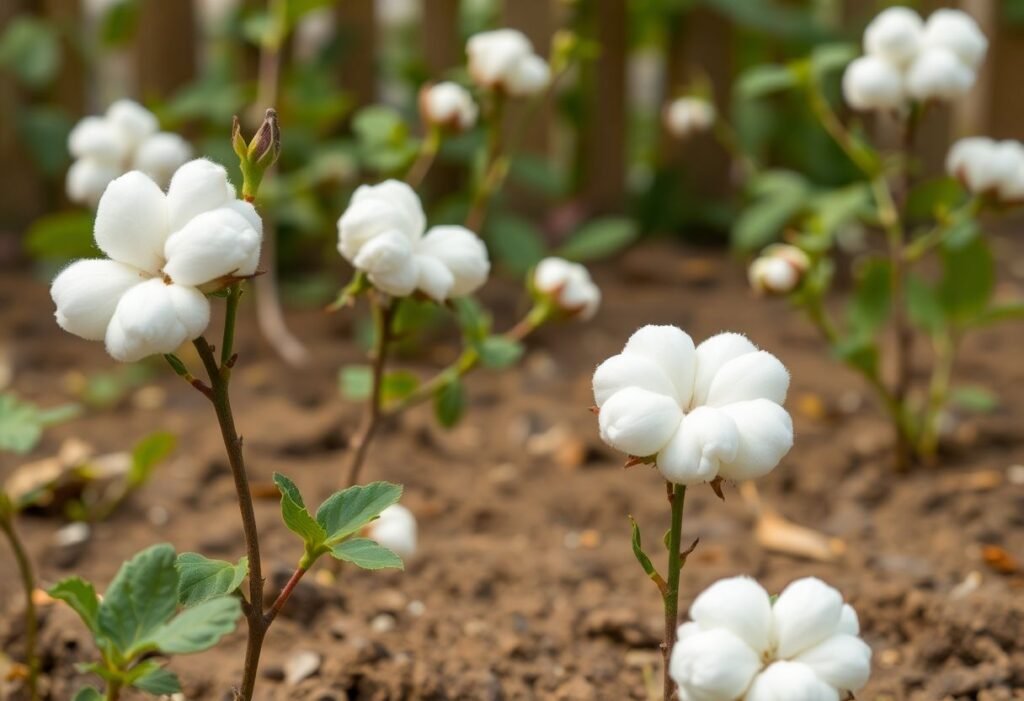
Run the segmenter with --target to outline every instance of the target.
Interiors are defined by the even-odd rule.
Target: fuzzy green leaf
[[[170,544],[159,544],[151,547],[139,553],[121,567],[107,591],[98,611],[98,632],[106,638],[126,657],[130,657],[151,642],[152,637],[175,611],[177,603],[178,573],[175,567],[175,552]]]
[[[34,404],[20,400],[11,393],[0,394],[0,450],[23,454],[33,449],[41,438],[43,429],[47,426],[64,421],[76,415],[80,409],[75,405],[70,404],[48,409],[42,409]]]
[[[462,382],[456,378],[447,383],[436,392],[434,399],[434,406],[435,414],[440,424],[446,428],[451,428],[460,420],[465,408],[465,400]]]
[[[209,559],[198,553],[187,552],[179,555],[176,564],[180,577],[178,596],[180,605],[188,607],[195,606],[208,600],[233,593],[241,584],[248,573],[248,558],[243,556],[236,565],[222,560]]]
[[[522,356],[524,352],[524,347],[522,343],[502,336],[490,336],[479,343],[476,348],[483,365],[489,368],[498,369],[508,367],[516,363]]]
[[[640,230],[632,219],[621,217],[608,217],[593,220],[584,225],[570,237],[557,253],[562,257],[578,261],[590,261],[609,257],[620,252],[636,240]]]
[[[281,494],[281,507],[283,520],[288,528],[301,537],[306,544],[308,550],[314,550],[324,543],[327,538],[327,533],[322,525],[315,520],[306,507],[298,489],[292,481],[279,473],[275,473],[273,479]]]
[[[175,673],[162,667],[156,660],[146,660],[135,667],[128,673],[127,682],[133,687],[154,695],[167,695],[181,692],[180,681]]]
[[[984,313],[988,306],[995,287],[995,265],[991,251],[983,238],[978,237],[959,247],[947,247],[942,250],[944,274],[939,286],[938,295],[942,305],[949,317],[958,322],[967,323]]]
[[[876,259],[867,262],[860,271],[855,290],[847,310],[847,319],[853,334],[859,338],[873,337],[889,317],[891,304],[891,292],[890,269],[888,262],[880,259]]]
[[[316,521],[327,534],[326,541],[329,545],[335,543],[355,533],[376,518],[387,507],[397,503],[402,493],[402,486],[386,482],[374,482],[366,485],[357,485],[335,493],[322,503],[316,514]]]
[[[366,399],[372,394],[373,376],[372,367],[365,365],[346,365],[339,370],[338,383],[341,394],[345,399],[356,401]]]
[[[165,432],[157,432],[142,439],[134,448],[132,454],[132,465],[127,476],[128,485],[132,488],[139,487],[147,482],[157,464],[167,458],[174,450],[177,443],[176,435]]]
[[[97,624],[100,601],[92,584],[76,576],[73,576],[60,581],[47,592],[52,598],[63,601],[69,605],[80,617],[93,634],[98,630]]]
[[[404,565],[400,557],[392,551],[367,538],[351,538],[332,547],[330,553],[337,559],[350,562],[363,569],[374,570],[389,568],[404,569]]]
[[[210,600],[185,610],[153,633],[149,641],[159,650],[168,654],[188,654],[202,651],[214,646],[225,635],[233,631],[241,614],[241,606],[238,598],[227,596]]]
[[[631,542],[634,555],[646,574],[651,578],[658,574],[656,569],[648,556],[642,546],[640,529],[636,521],[631,515],[629,518],[632,529],[632,537]]]

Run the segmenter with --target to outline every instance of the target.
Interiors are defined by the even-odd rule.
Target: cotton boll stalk
[[[669,674],[679,687],[681,697],[695,701],[725,701],[741,697],[750,684],[761,665],[760,655],[742,640],[728,630],[716,629],[698,632],[678,641],[673,648],[669,664]]]
[[[714,105],[708,100],[695,97],[681,97],[668,104],[664,110],[663,119],[667,131],[674,137],[683,139],[708,130],[713,126],[716,118],[716,111]]]
[[[864,33],[864,47],[865,53],[881,58],[897,66],[906,66],[915,56],[921,43],[924,23],[918,13],[907,7],[895,6],[880,12],[869,24]]]
[[[975,72],[948,49],[934,46],[921,52],[911,65],[907,73],[906,82],[908,94],[918,101],[934,100],[945,101],[955,100],[964,96],[969,92],[975,81]]]
[[[988,49],[988,40],[974,19],[965,12],[954,9],[943,8],[935,11],[929,17],[923,33],[923,45],[928,48],[943,48],[952,51],[969,68],[976,70],[983,61]]]
[[[368,528],[367,536],[373,540],[404,558],[412,557],[417,550],[418,530],[416,518],[409,509],[399,504],[395,504],[386,508],[381,512],[380,517],[372,522]]]
[[[776,244],[766,248],[758,258],[753,261],[748,270],[750,284],[756,293],[780,295],[790,293],[799,286],[811,265],[809,257],[799,248],[785,244]]]
[[[419,93],[419,106],[421,117],[426,124],[454,132],[466,131],[475,125],[479,109],[466,89],[454,82],[443,82],[437,84],[424,86]]]
[[[183,138],[176,134],[165,132],[161,132],[146,138],[135,152],[132,165],[134,169],[144,172],[162,187],[166,187],[177,170],[192,157],[192,148]]]
[[[842,82],[843,95],[847,103],[854,109],[865,111],[899,110],[905,107],[906,99],[904,77],[897,66],[882,58],[868,55],[855,59],[846,67]]]
[[[539,262],[534,271],[532,281],[533,288],[546,297],[563,313],[571,317],[578,317],[585,320],[592,318],[599,308],[601,300],[601,290],[594,284],[588,271],[583,265],[555,257],[548,257]]]

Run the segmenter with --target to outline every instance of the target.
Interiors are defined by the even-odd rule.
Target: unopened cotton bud
[[[386,508],[381,512],[380,517],[370,524],[368,536],[373,540],[404,558],[413,557],[417,548],[417,523],[415,517],[409,509],[399,504],[395,504]]]
[[[923,50],[912,63],[907,73],[906,86],[908,94],[918,101],[938,100],[949,101],[963,97],[969,92],[975,81],[975,72],[948,48],[934,47]]]
[[[919,14],[910,8],[898,6],[888,8],[877,15],[866,28],[864,34],[864,49],[866,53],[885,60],[899,67],[906,66],[916,56],[921,42],[924,24]]]
[[[714,124],[716,117],[715,107],[708,100],[694,97],[682,97],[674,100],[666,106],[663,117],[666,128],[671,135],[681,139],[709,130]]]
[[[264,119],[248,146],[248,155],[250,163],[258,165],[265,170],[274,164],[280,155],[281,147],[281,134],[275,109],[267,109]]]
[[[420,92],[419,104],[421,116],[425,123],[451,131],[466,131],[475,125],[478,113],[478,108],[472,97],[466,89],[454,82],[443,82],[423,87]]]
[[[943,8],[937,10],[930,15],[924,30],[923,45],[930,48],[936,47],[950,50],[969,68],[976,70],[983,61],[988,48],[988,41],[975,20],[965,12],[954,9]]]
[[[759,257],[752,262],[748,270],[748,275],[751,286],[759,294],[787,294],[797,288],[810,267],[810,259],[800,248],[785,244],[776,244],[765,249]]]
[[[556,307],[565,314],[586,320],[592,318],[599,308],[601,301],[601,292],[583,265],[555,257],[548,257],[539,262],[533,274],[533,288],[553,301]]]
[[[843,95],[848,105],[858,110],[898,110],[904,107],[906,99],[904,77],[896,66],[883,58],[868,55],[855,59],[846,67],[842,82]]]

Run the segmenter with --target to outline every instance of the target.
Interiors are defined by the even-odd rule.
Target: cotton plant
[[[627,455],[626,467],[647,464],[658,470],[665,482],[671,513],[671,526],[664,539],[668,552],[667,572],[660,573],[644,550],[639,525],[633,520],[633,549],[639,563],[661,592],[665,616],[665,654],[664,699],[671,699],[675,690],[668,665],[676,646],[681,571],[697,542],[684,551],[681,543],[686,488],[707,482],[721,497],[723,481],[752,480],[772,472],[793,445],[792,419],[783,406],[789,386],[789,373],[778,358],[758,348],[744,336],[734,333],[717,334],[696,346],[689,335],[677,327],[648,325],[631,335],[622,351],[601,363],[593,374],[593,392],[600,436],[605,443]]]
[[[112,103],[103,116],[88,116],[79,121],[71,131],[68,138],[68,148],[74,161],[68,171],[66,179],[66,189],[69,200],[95,208],[107,186],[118,177],[130,171],[142,172],[161,187],[165,187],[178,168],[191,158],[192,150],[189,144],[177,134],[159,131],[159,124],[155,115],[139,104],[129,99],[122,99]]]
[[[714,106],[709,100],[702,97],[691,95],[686,95],[673,100],[666,105],[663,112],[663,119],[664,125],[669,134],[678,139],[684,139],[711,130],[715,124],[717,114]]]
[[[234,345],[237,314],[245,283],[256,275],[263,227],[254,203],[261,179],[280,154],[280,135],[274,111],[270,110],[254,137],[246,143],[236,122],[231,136],[243,176],[240,200],[223,167],[203,159],[191,160],[175,172],[166,193],[140,171],[131,171],[110,182],[98,204],[94,232],[97,246],[108,258],[74,262],[58,275],[51,286],[59,326],[87,340],[103,341],[112,358],[126,363],[161,354],[175,372],[210,401],[220,429],[236,489],[246,553],[235,562],[210,559],[196,552],[175,556],[170,546],[151,547],[126,564],[100,601],[91,586],[75,578],[59,584],[50,594],[66,601],[78,612],[96,640],[102,661],[89,667],[106,682],[106,699],[115,699],[128,686],[156,695],[176,692],[177,680],[150,658],[152,653],[175,654],[204,650],[233,628],[240,612],[248,626],[243,676],[234,698],[253,700],[263,640],[301,578],[325,554],[365,569],[403,568],[401,557],[364,534],[377,518],[400,499],[401,486],[385,482],[350,487],[327,498],[314,513],[308,509],[297,486],[284,475],[275,474],[284,524],[303,541],[293,576],[273,602],[265,597],[261,552],[247,469],[230,399],[230,383],[238,358]],[[223,299],[224,323],[219,351],[207,339],[212,305]],[[207,376],[201,380],[177,351],[190,341]],[[101,698],[96,688],[85,688],[77,698],[84,700]]]
[[[694,600],[690,610],[690,621],[680,626],[669,663],[669,673],[678,690],[679,701],[838,701],[860,690],[867,683],[871,669],[871,648],[861,639],[858,615],[838,591],[813,576],[793,582],[774,598],[755,580],[742,576],[717,581]]]

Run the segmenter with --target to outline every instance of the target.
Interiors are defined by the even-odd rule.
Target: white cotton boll
[[[419,240],[424,232],[426,220],[419,197],[407,184],[392,179],[376,185],[363,185],[356,189],[347,208],[338,221],[339,241],[339,250],[346,259],[353,262],[361,247],[374,237],[388,231],[396,231],[404,235],[411,243]]]
[[[601,291],[593,282],[587,269],[580,264],[555,257],[548,257],[539,262],[533,273],[533,285],[536,290],[551,297],[562,311],[578,316],[584,320],[592,318],[600,306],[601,298]]]
[[[937,47],[925,49],[910,66],[906,79],[907,91],[914,98],[920,101],[935,100],[949,101],[963,97],[969,92],[975,81],[975,72],[964,64],[951,50]]]
[[[908,7],[897,6],[888,8],[877,15],[864,30],[864,48],[866,53],[880,57],[898,66],[906,66],[915,56],[921,43],[924,24],[919,14]]]
[[[58,324],[62,329],[87,340],[103,340],[109,323],[120,299],[129,289],[146,279],[141,270],[110,260],[79,260],[64,269],[53,281],[50,292],[56,307],[55,316]]]
[[[163,250],[167,235],[167,202],[164,194],[154,181],[139,171],[132,171],[113,180],[108,186],[98,204],[94,227],[96,245],[113,260],[132,265],[150,273],[157,273],[164,263]]]
[[[429,124],[452,130],[463,131],[470,129],[475,125],[478,114],[478,108],[469,92],[464,88],[456,83],[448,81],[424,87],[420,96],[420,107],[422,119]]]
[[[389,231],[375,237],[362,246],[353,262],[356,267],[366,272],[371,282],[385,293],[397,296],[406,296],[414,290],[419,279],[419,272],[413,252],[412,246],[407,237],[396,231]]]
[[[853,108],[859,110],[901,110],[906,104],[905,80],[903,75],[895,65],[881,58],[874,56],[863,56],[854,60],[847,66],[843,75],[842,88],[845,101]]]
[[[176,134],[165,132],[161,132],[146,138],[139,146],[134,155],[132,167],[143,172],[149,176],[162,187],[166,187],[177,170],[192,157],[192,150],[189,144],[183,138]]]
[[[693,390],[696,368],[695,348],[692,338],[680,329],[670,325],[647,325],[635,332],[628,340],[623,350],[623,354],[635,354],[649,359],[661,368],[669,378],[675,390],[680,406],[684,407],[690,404]]]
[[[599,408],[614,394],[629,387],[633,387],[668,396],[674,401],[678,402],[678,397],[668,376],[660,366],[648,358],[639,355],[623,353],[609,358],[602,362],[595,371],[592,381],[595,403]]]
[[[720,466],[719,474],[722,478],[738,481],[757,478],[773,470],[792,447],[794,438],[792,420],[788,412],[779,405],[767,399],[757,399],[725,405],[721,410],[730,416],[736,424],[739,434],[739,444],[736,456],[733,460]]]
[[[329,7],[323,7],[306,13],[299,21],[296,27],[294,44],[296,54],[300,60],[309,60],[317,56],[336,35],[336,20],[333,8]]]
[[[166,284],[162,279],[154,278],[130,288],[122,297],[109,324],[105,339],[108,352],[117,360],[124,362],[134,362],[150,355],[172,353],[185,342],[198,336],[207,327],[209,316],[209,302],[203,295],[193,288]]]
[[[369,537],[381,545],[391,550],[403,558],[408,558],[415,554],[417,547],[417,523],[415,517],[410,510],[398,503],[388,507],[381,512],[380,517],[371,523],[369,529]]]
[[[840,620],[835,633],[857,636],[860,634],[860,627],[859,618],[855,610],[848,604],[844,604],[841,611]]]
[[[107,120],[101,117],[93,116],[87,116],[80,120],[68,135],[68,150],[74,158],[93,158],[105,162],[111,166],[119,164],[125,157],[129,149],[129,144],[119,131]]]
[[[258,265],[261,243],[261,234],[253,229],[248,219],[237,211],[225,207],[200,214],[191,220],[167,239],[164,250],[166,262],[162,271],[177,284],[199,286],[229,275],[240,277],[253,275]]]
[[[682,97],[674,100],[666,106],[663,116],[664,123],[667,130],[672,136],[679,138],[686,138],[692,135],[706,131],[712,127],[716,118],[716,111],[711,102],[705,99],[693,97]]]
[[[940,47],[952,51],[969,68],[976,70],[983,61],[988,49],[988,40],[974,19],[965,12],[954,9],[943,8],[937,10],[930,15],[924,30],[923,43],[927,48]]]
[[[478,236],[464,227],[448,225],[432,227],[420,241],[417,248],[418,253],[436,258],[450,271],[453,277],[453,283],[449,296],[460,297],[473,293],[485,283],[490,271],[490,263],[486,246]]]
[[[210,304],[208,299],[204,294],[194,287],[177,284],[166,285],[171,303],[175,311],[178,321],[183,327],[186,341],[193,340],[204,333],[209,324],[210,318]]]
[[[735,358],[722,365],[713,378],[706,400],[709,406],[721,407],[733,403],[756,399],[765,399],[780,404],[784,403],[788,390],[790,379],[787,369],[775,356],[765,351],[755,351]]]
[[[870,648],[861,640],[853,635],[840,634],[834,635],[812,648],[800,654],[795,660],[809,666],[820,679],[839,690],[855,692],[861,689],[867,682],[870,675],[872,653]]]
[[[611,446],[630,455],[645,457],[659,453],[678,428],[683,416],[675,401],[663,395],[634,387],[629,387],[618,392],[608,399],[601,408],[599,416],[599,428],[602,439]]]
[[[697,406],[706,404],[711,385],[720,368],[730,361],[740,356],[756,352],[758,348],[742,334],[728,332],[715,335],[707,339],[697,346],[695,350],[695,375],[692,405]]]
[[[507,75],[505,85],[507,92],[514,97],[525,97],[539,93],[547,86],[551,78],[550,68],[547,62],[541,57],[535,54],[530,54],[517,62]]]
[[[775,257],[759,257],[752,262],[748,270],[748,278],[752,288],[759,293],[785,294],[794,290],[800,281],[800,276],[797,270],[785,260]]]
[[[738,637],[723,628],[696,633],[678,641],[673,648],[669,664],[669,673],[678,686],[681,698],[691,701],[731,701],[742,695],[761,666],[760,656]]]
[[[763,587],[752,578],[741,576],[718,580],[696,598],[690,608],[690,617],[703,629],[723,628],[730,631],[759,653],[763,653],[771,646],[773,621],[770,597]]]
[[[677,431],[657,456],[657,466],[665,479],[676,484],[691,485],[712,480],[717,476],[721,463],[735,460],[739,442],[738,430],[732,418],[719,410],[708,407],[698,407],[684,417]]]
[[[227,20],[237,9],[241,3],[241,0],[193,0],[196,4],[201,23],[206,31],[210,32],[218,30],[224,25]]]
[[[780,661],[772,664],[764,671],[756,676],[742,701],[840,701],[839,692],[817,677],[811,669],[802,663],[786,661]]]
[[[172,177],[167,193],[168,224],[170,231],[177,231],[197,215],[223,206],[235,198],[234,190],[228,181],[227,173],[223,166],[206,159],[200,158],[188,162],[179,168]]]
[[[120,173],[120,168],[92,158],[84,158],[74,162],[67,171],[65,186],[68,197],[71,201],[93,207],[97,205],[107,187]]]
[[[777,645],[777,658],[791,658],[826,640],[836,631],[842,614],[843,600],[840,593],[817,578],[809,577],[792,582],[780,595],[773,605],[774,627]]]
[[[453,274],[440,260],[431,256],[416,254],[415,259],[418,272],[416,287],[435,301],[443,303],[450,295],[455,282]]]
[[[474,35],[467,41],[468,69],[473,80],[482,87],[491,89],[501,86],[507,78],[508,74],[520,60],[533,53],[533,47],[530,41],[522,32],[512,29],[499,29]]]
[[[132,149],[139,145],[148,137],[156,133],[159,127],[158,121],[154,114],[138,103],[128,99],[121,99],[111,104],[106,113],[106,118],[123,136]]]
[[[581,320],[588,320],[593,318],[600,306],[602,297],[600,289],[590,278],[589,274],[584,270],[583,275],[574,275],[571,284],[562,289],[559,299],[560,304],[564,310],[574,312]]]
[[[994,188],[998,185],[999,175],[990,166],[994,159],[996,144],[992,139],[985,137],[969,137],[958,140],[951,148],[946,158],[946,168],[949,175],[959,179],[972,192],[981,193]]]

